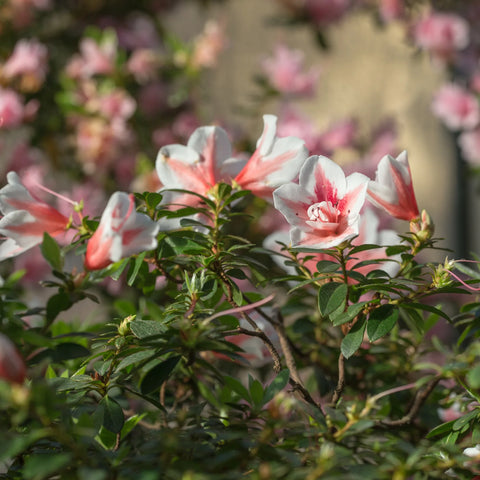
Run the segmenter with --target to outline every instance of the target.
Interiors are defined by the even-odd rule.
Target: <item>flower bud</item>
[[[136,316],[137,315],[130,315],[126,317],[122,320],[122,321],[118,328],[118,332],[120,336],[125,336],[129,333],[130,329],[129,324],[131,321],[135,320]]]
[[[422,210],[421,216],[415,219],[410,222],[410,231],[415,234],[419,241],[424,242],[432,238],[434,231],[434,224],[430,216],[426,210]]]

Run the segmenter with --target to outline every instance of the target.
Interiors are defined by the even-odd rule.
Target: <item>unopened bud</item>
[[[422,210],[421,216],[410,222],[410,231],[415,234],[419,241],[424,242],[432,238],[434,231],[434,224],[430,216],[426,210]]]
[[[129,323],[135,319],[137,315],[130,315],[123,319],[123,320],[119,326],[118,327],[118,331],[119,335],[124,336],[128,334],[130,330]]]

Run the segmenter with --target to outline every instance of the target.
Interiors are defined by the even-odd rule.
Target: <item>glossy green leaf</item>
[[[173,356],[158,364],[148,371],[141,381],[140,388],[142,394],[147,395],[151,393],[160,388],[162,384],[166,381],[173,371],[179,362],[182,356]]]
[[[333,312],[345,306],[348,287],[346,284],[335,282],[329,282],[320,287],[318,295],[318,304],[321,315],[326,317]]]
[[[343,355],[346,359],[350,358],[359,348],[362,342],[366,326],[366,318],[360,318],[353,326],[347,334],[342,341],[341,346],[341,351]]]
[[[249,392],[246,388],[238,379],[228,376],[224,376],[223,380],[226,385],[243,399],[249,402],[251,401],[250,393]]]
[[[373,342],[381,338],[391,331],[398,319],[399,315],[399,310],[395,305],[387,304],[383,304],[370,313],[367,325],[367,334],[370,341]]]
[[[53,322],[60,312],[68,310],[73,304],[72,300],[68,294],[64,292],[60,292],[50,297],[47,303],[46,310],[46,318],[49,323]]]
[[[124,424],[124,417],[123,410],[119,403],[115,400],[106,395],[101,401],[99,405],[99,409],[101,413],[98,414],[102,419],[102,424],[104,428],[115,434],[120,433]]]
[[[62,252],[58,244],[49,234],[45,232],[43,236],[43,241],[41,247],[42,254],[47,261],[54,270],[62,271],[64,264],[64,260]]]
[[[276,394],[283,390],[288,383],[290,377],[290,373],[288,369],[284,369],[273,379],[264,391],[263,402],[265,404],[272,400]]]

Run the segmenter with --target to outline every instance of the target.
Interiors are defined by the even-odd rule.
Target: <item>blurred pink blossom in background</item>
[[[67,74],[73,78],[88,78],[97,75],[107,75],[113,73],[115,66],[115,60],[117,53],[117,43],[111,36],[107,40],[99,44],[91,38],[83,38],[80,43],[80,54],[74,55],[67,66]]]
[[[14,90],[0,88],[0,129],[5,128],[9,128],[18,126],[23,123],[25,112],[25,107],[21,98]]]
[[[158,75],[158,69],[161,63],[161,60],[155,50],[143,48],[135,50],[130,57],[127,63],[127,69],[134,77],[137,82],[141,84],[144,84],[155,79]]]
[[[211,68],[217,65],[218,58],[221,52],[224,51],[227,45],[227,39],[225,33],[225,26],[214,20],[209,20],[205,25],[203,32],[195,39],[192,59],[192,63],[195,67],[206,68]]]
[[[480,165],[480,127],[470,131],[466,131],[462,132],[459,136],[458,142],[460,147],[463,158],[467,161],[473,165],[478,166]]]
[[[382,20],[387,23],[392,21],[398,19],[402,18],[405,12],[405,7],[404,0],[379,0],[379,14]]]
[[[469,30],[469,26],[466,20],[459,16],[453,13],[446,13],[432,12],[415,23],[413,33],[414,39],[418,46],[430,52],[436,60],[449,61],[455,52],[466,48],[470,39]]]
[[[17,42],[11,55],[1,68],[1,76],[8,80],[16,78],[22,79],[21,84],[22,89],[28,91],[36,91],[44,82],[47,71],[48,51],[45,45],[34,39],[30,40],[22,40]]]
[[[450,130],[470,129],[476,126],[480,120],[480,112],[479,103],[476,97],[467,90],[457,84],[451,83],[441,87],[434,96],[432,104],[432,110],[434,114],[442,120]]]
[[[280,44],[275,47],[273,55],[263,60],[262,68],[272,86],[281,93],[287,95],[305,96],[308,97],[313,95],[315,90],[319,74],[315,68],[311,68],[308,72],[304,72],[304,65],[305,61],[303,51],[295,49],[290,49],[284,45]]]

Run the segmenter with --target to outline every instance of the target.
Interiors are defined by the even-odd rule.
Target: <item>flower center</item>
[[[307,211],[307,214],[310,220],[311,221],[327,223],[338,223],[339,212],[336,207],[332,202],[328,201],[321,201],[323,202],[316,203],[310,206]]]

